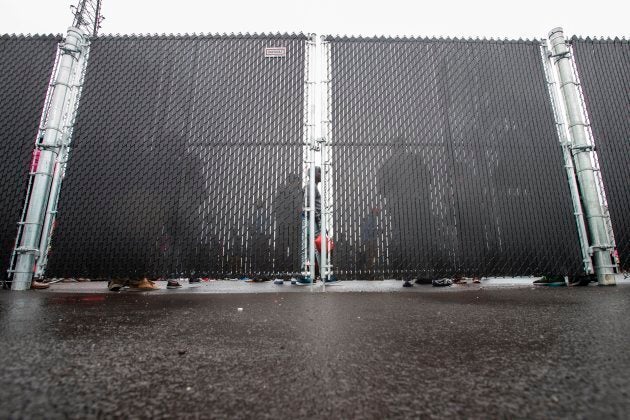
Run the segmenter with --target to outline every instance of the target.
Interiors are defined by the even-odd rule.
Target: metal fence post
[[[332,273],[331,254],[331,250],[328,246],[328,237],[333,238],[332,223],[332,192],[331,137],[330,122],[331,124],[330,107],[330,100],[329,96],[330,92],[330,45],[325,36],[319,37],[320,81],[320,102],[320,128],[321,180],[321,208],[322,212],[321,241],[321,257],[320,261],[322,273],[322,281],[329,279]]]
[[[304,183],[304,209],[303,214],[305,215],[302,232],[303,240],[303,266],[302,274],[310,277],[313,283],[316,274],[315,265],[315,257],[316,253],[314,240],[315,236],[315,199],[316,185],[315,181],[317,146],[317,142],[315,129],[316,111],[316,78],[317,60],[316,58],[317,46],[314,33],[307,41],[306,81],[305,120],[306,129],[304,142],[305,146],[305,151],[304,156],[305,160]]]
[[[62,123],[65,115],[68,111],[66,105],[73,69],[81,53],[81,46],[84,42],[84,36],[78,28],[70,27],[63,45],[57,73],[54,83],[52,96],[43,135],[37,146],[39,152],[39,161],[33,175],[32,187],[28,201],[27,209],[19,244],[15,250],[17,258],[13,272],[12,290],[26,290],[30,288],[39,249],[43,223],[50,194],[50,189],[57,159],[59,155],[63,130]]]
[[[605,216],[597,189],[596,179],[591,157],[594,148],[588,141],[588,136],[586,130],[586,124],[582,109],[576,80],[570,58],[570,52],[568,48],[561,28],[553,28],[548,35],[552,51],[551,59],[553,57],[559,76],[561,93],[567,118],[572,151],[583,205],[590,236],[590,250],[593,256],[597,278],[600,285],[614,285],[616,266],[611,254],[612,246],[604,221]]]
[[[89,44],[85,43],[79,46],[81,53],[73,70],[71,90],[67,104],[67,111],[60,148],[56,161],[52,179],[50,193],[43,225],[39,249],[39,256],[36,263],[36,268],[34,276],[37,278],[43,277],[48,261],[48,250],[50,243],[57,212],[57,207],[62,181],[65,175],[66,165],[70,149],[70,142],[72,135],[75,119],[77,114],[82,85],[89,53]]]
[[[573,205],[573,212],[575,219],[582,257],[584,271],[589,274],[594,274],[592,259],[589,250],[588,235],[577,181],[575,173],[575,167],[571,150],[571,143],[568,139],[567,128],[563,112],[558,85],[552,68],[551,59],[551,53],[547,47],[544,40],[541,45],[543,64],[546,81],[551,101],[552,108],[565,164],[565,168]]]

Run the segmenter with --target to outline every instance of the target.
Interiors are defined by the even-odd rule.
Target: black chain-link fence
[[[5,278],[17,232],[17,226],[23,207],[28,181],[28,176],[33,150],[47,90],[53,68],[59,37],[51,36],[16,36],[2,35],[0,39],[0,154],[1,158],[0,171],[0,277]]]
[[[579,246],[560,145],[556,133],[537,42],[412,40],[331,38],[334,223],[337,246],[334,252],[334,265],[339,276],[349,278],[372,278],[453,275],[527,275],[545,273],[568,274],[582,271]]]
[[[622,269],[630,271],[630,95],[630,40],[597,40],[573,38],[572,42],[575,59],[585,99],[598,156]]]
[[[300,269],[300,243],[304,125],[306,36],[277,36],[189,36],[103,37],[94,39],[67,172],[63,186],[48,272],[50,276],[232,275],[292,272]],[[573,274],[581,271],[580,255],[560,148],[556,136],[537,42],[331,38],[333,195],[335,248],[333,264],[341,277],[378,278],[393,276]],[[0,78],[4,110],[0,115],[2,156],[13,156],[0,168],[4,201],[0,209],[2,269],[6,270],[26,189],[29,161],[59,38],[1,36]],[[630,177],[628,41],[572,40],[597,146],[620,255],[625,270],[630,259],[627,181]],[[265,47],[286,47],[286,57],[265,57]]]
[[[209,275],[216,276],[298,271],[300,267],[300,213],[302,209],[302,152],[304,137],[304,86],[306,37],[300,35],[274,36],[198,36],[100,37],[93,41],[69,162],[59,205],[59,214],[50,256],[48,276],[140,276]],[[265,57],[265,47],[286,47],[285,57]]]

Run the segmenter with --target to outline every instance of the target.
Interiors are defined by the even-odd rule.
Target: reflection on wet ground
[[[307,417],[364,418],[419,417],[556,417],[627,418],[630,413],[630,356],[627,351],[630,346],[630,284],[611,287],[536,289],[528,286],[451,288],[448,292],[419,286],[411,291],[323,293],[304,291],[300,293],[267,292],[263,293],[95,293],[84,289],[82,293],[44,292],[0,293],[0,386],[4,393],[0,407],[0,418],[81,417]]]

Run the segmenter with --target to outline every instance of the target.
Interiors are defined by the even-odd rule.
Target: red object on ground
[[[315,241],[315,245],[318,252],[321,252],[321,234],[316,236]],[[331,238],[327,238],[327,250],[331,252],[334,248],[334,242]]]

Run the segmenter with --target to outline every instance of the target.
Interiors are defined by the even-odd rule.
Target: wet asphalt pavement
[[[315,293],[311,292],[250,294],[124,293],[0,292],[0,418],[366,418],[628,418],[630,414],[630,284],[613,287],[557,288],[540,290],[527,287],[437,289],[418,285],[410,291],[374,293]]]

